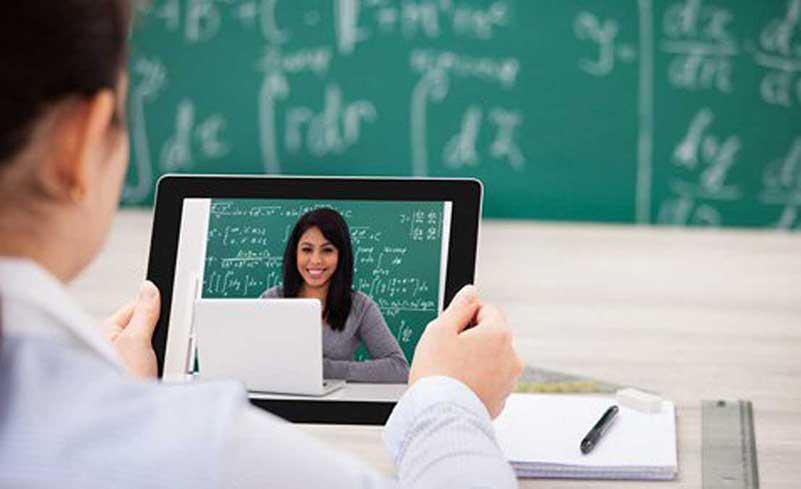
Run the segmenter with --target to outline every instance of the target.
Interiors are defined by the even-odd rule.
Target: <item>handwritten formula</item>
[[[130,204],[150,203],[158,176],[170,172],[479,177],[485,185],[485,216],[713,226],[750,226],[792,230],[800,228],[797,193],[772,179],[779,161],[794,161],[794,147],[801,134],[801,0],[623,0],[618,2],[513,0],[159,0],[140,4],[133,40],[129,116],[132,138],[132,160],[122,200]]]

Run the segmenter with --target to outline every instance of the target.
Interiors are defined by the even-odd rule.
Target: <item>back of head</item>
[[[63,281],[71,280],[93,259],[104,239],[117,205],[127,163],[128,141],[124,118],[128,41],[131,18],[131,0],[21,0],[2,2],[0,9],[0,116],[0,254],[32,259]]]
[[[55,103],[71,97],[90,97],[105,88],[115,88],[126,62],[128,34],[131,14],[130,0],[22,0],[4,2],[0,10],[0,59],[4,63],[0,74],[0,182],[5,169],[29,143],[37,121]]]

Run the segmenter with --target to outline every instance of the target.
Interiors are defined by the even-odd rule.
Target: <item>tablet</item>
[[[436,179],[165,175],[158,183],[147,276],[162,292],[161,315],[153,339],[161,379],[166,382],[191,382],[202,377],[203,360],[197,353],[194,325],[195,304],[202,299],[260,299],[264,297],[304,297],[324,291],[323,346],[323,377],[345,380],[345,386],[327,395],[313,398],[289,394],[248,392],[252,403],[288,420],[307,423],[383,424],[407,387],[408,367],[413,359],[415,347],[426,325],[440,313],[461,287],[474,282],[482,192],[481,182],[473,179]],[[291,328],[265,320],[265,328]]]

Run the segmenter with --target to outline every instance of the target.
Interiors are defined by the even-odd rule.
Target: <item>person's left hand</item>
[[[160,294],[158,289],[152,282],[146,281],[141,287],[136,300],[123,307],[102,323],[101,329],[119,355],[125,368],[134,376],[145,379],[152,379],[157,377],[157,367],[156,356],[152,346],[152,336],[160,314]]]

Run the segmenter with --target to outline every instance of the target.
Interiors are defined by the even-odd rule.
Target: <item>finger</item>
[[[160,312],[160,296],[159,291],[155,285],[149,281],[145,281],[140,289],[132,317],[124,331],[124,334],[138,337],[149,341],[152,337]]]
[[[446,310],[452,308],[450,307],[458,306],[461,304],[468,304],[472,302],[476,302],[478,299],[478,292],[476,286],[469,284],[462,287],[455,295],[450,304]]]
[[[476,288],[471,285],[467,285],[460,290],[453,299],[450,304],[443,312],[435,322],[439,326],[458,333],[462,331],[475,319],[477,311],[480,305]]]
[[[480,337],[493,330],[506,329],[505,317],[501,311],[496,307],[492,305],[479,303],[476,313],[476,326],[462,333],[462,335],[465,339],[474,337]]]
[[[123,328],[129,323],[134,311],[136,301],[132,301],[122,307],[109,317],[106,322],[110,324],[116,325]]]
[[[501,326],[505,327],[506,323],[505,316],[501,309],[491,304],[482,304],[477,313],[476,319],[478,324],[487,324]]]

